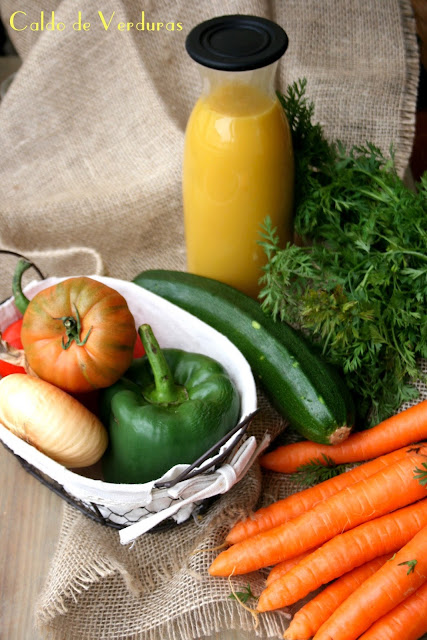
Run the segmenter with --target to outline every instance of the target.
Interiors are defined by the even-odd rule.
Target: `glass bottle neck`
[[[267,66],[249,71],[225,71],[213,69],[199,65],[202,82],[202,97],[206,97],[227,86],[245,85],[258,91],[271,99],[275,99],[275,79],[278,63],[277,61]]]

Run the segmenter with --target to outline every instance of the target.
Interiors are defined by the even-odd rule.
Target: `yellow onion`
[[[77,400],[61,389],[41,379],[24,374],[15,373],[0,379],[0,422],[13,433],[33,446],[57,462],[69,468],[76,468],[90,466],[99,460],[107,447],[108,439],[107,431],[99,419]]]

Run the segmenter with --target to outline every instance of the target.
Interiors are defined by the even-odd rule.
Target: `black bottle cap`
[[[276,23],[264,18],[248,15],[227,15],[211,19],[199,24],[191,30],[186,39],[186,50],[193,59],[204,66],[215,69],[229,71],[242,71],[260,68],[268,65],[278,60],[285,52],[288,46],[288,37],[284,30]]]

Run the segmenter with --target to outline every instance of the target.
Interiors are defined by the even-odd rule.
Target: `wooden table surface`
[[[63,501],[24,470],[14,456],[0,445],[0,595],[0,640],[42,640],[43,636],[39,635],[33,627],[34,609],[44,584],[56,547],[61,520]],[[209,640],[253,640],[253,635],[225,631],[211,636]]]
[[[26,472],[12,454],[0,446],[0,588],[0,639],[5,640],[38,640],[39,637],[33,628],[33,612],[38,597],[46,578],[50,562],[56,547],[62,512],[62,500]]]

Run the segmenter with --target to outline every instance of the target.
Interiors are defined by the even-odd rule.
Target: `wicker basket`
[[[100,276],[89,276],[119,291],[125,298],[138,326],[144,322],[152,325],[161,348],[175,347],[208,355],[220,361],[236,384],[241,398],[241,412],[239,424],[192,465],[177,464],[159,479],[143,484],[116,484],[104,482],[97,466],[77,472],[65,468],[13,434],[0,424],[0,440],[19,460],[27,470],[66,500],[81,510],[89,517],[120,530],[121,543],[126,543],[166,521],[183,522],[214,497],[226,492],[246,473],[261,450],[268,445],[267,439],[259,445],[253,436],[245,436],[248,424],[257,410],[256,387],[249,365],[241,353],[226,337],[188,313],[154,294],[132,283]],[[8,300],[0,306],[0,331],[20,317],[12,300]],[[65,278],[48,278],[39,282],[31,282],[24,290],[30,299],[39,291],[60,281]]]

